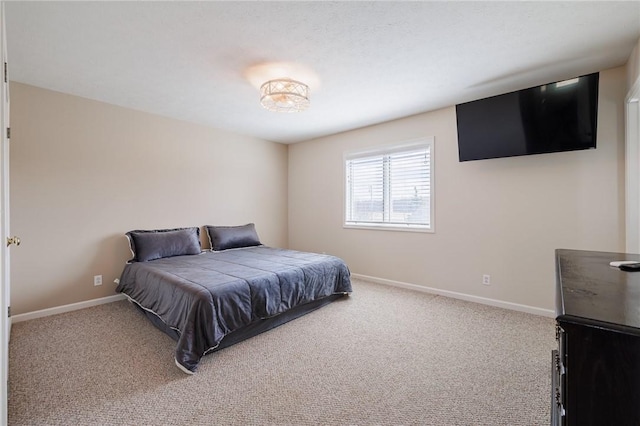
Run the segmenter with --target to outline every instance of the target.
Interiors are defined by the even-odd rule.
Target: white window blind
[[[346,204],[345,225],[349,226],[411,228],[431,229],[432,183],[432,143],[425,142],[420,145],[359,154],[353,154],[347,157],[345,162],[346,172]]]

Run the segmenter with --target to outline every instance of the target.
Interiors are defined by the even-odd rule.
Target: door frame
[[[625,99],[625,218],[625,251],[628,253],[640,253],[640,77],[638,77]]]
[[[5,18],[5,1],[0,1],[0,52],[3,60],[0,66],[1,83],[0,96],[0,200],[0,325],[2,332],[2,343],[0,351],[0,424],[7,424],[8,418],[7,400],[8,396],[8,346],[10,335],[11,323],[9,311],[10,300],[9,263],[9,250],[6,244],[9,228],[9,185],[8,179],[9,149],[8,133],[9,121],[9,85],[6,70],[7,56]]]

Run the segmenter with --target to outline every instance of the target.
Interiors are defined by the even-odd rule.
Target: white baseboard
[[[351,275],[355,278],[376,283],[418,291],[487,305],[548,317],[555,318],[555,312],[551,310],[477,296],[413,284],[352,273]],[[59,314],[126,299],[124,295],[120,294],[91,300],[26,313],[12,316],[10,319],[12,323],[16,323],[33,319]]]
[[[552,310],[535,307],[509,302],[461,293],[445,290],[428,287],[407,283],[352,273],[351,276],[355,278],[376,283],[413,290],[473,302],[532,314],[552,318],[556,317],[555,312]]]
[[[126,300],[126,297],[122,294],[115,295],[71,304],[51,308],[15,315],[11,317],[12,323],[16,323],[29,320],[73,311],[121,300]]]

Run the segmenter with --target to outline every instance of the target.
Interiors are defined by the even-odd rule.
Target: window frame
[[[343,176],[343,219],[342,223],[344,229],[360,229],[390,231],[415,232],[424,233],[435,233],[435,166],[435,137],[423,137],[417,139],[369,148],[345,152],[343,155],[343,162],[342,166]],[[347,221],[347,201],[348,193],[347,170],[347,161],[361,157],[391,154],[410,150],[423,147],[428,147],[430,152],[430,177],[430,200],[429,225],[401,224],[397,224],[381,223],[377,224],[367,223],[360,224],[356,223],[351,223]]]

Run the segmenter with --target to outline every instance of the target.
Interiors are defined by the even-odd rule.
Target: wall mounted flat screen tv
[[[474,101],[456,105],[459,157],[460,162],[465,161],[596,148],[596,137],[598,102],[599,73],[587,75]]]

